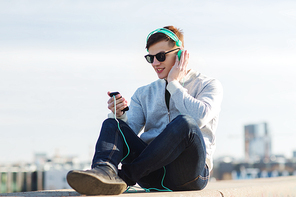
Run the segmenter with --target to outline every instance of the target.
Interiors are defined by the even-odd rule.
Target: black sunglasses
[[[166,53],[167,54],[174,51],[179,50],[181,49],[179,48],[175,48],[175,49],[165,52],[160,52],[155,55],[150,55],[150,54],[144,56],[148,63],[153,63],[154,59],[154,56],[155,56],[158,61],[161,62],[165,61],[166,57]]]

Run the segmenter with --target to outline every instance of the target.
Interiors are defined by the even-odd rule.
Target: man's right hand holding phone
[[[115,96],[116,102],[116,117],[119,117],[123,115],[126,110],[127,112],[128,108],[128,104],[126,99],[125,101],[125,97],[124,99],[119,92],[110,92],[108,91],[107,95],[111,97],[108,101],[108,109],[110,109],[114,115],[114,97],[112,96]]]

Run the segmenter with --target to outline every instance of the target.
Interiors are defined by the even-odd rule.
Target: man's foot
[[[80,194],[91,195],[117,195],[122,193],[126,190],[127,186],[125,182],[108,166],[99,166],[95,168],[90,170],[83,171],[79,170],[75,170],[71,171],[67,174],[67,180],[69,185]]]

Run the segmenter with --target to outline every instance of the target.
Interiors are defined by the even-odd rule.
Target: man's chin
[[[158,75],[158,78],[161,79],[165,79],[166,81],[167,77],[168,76],[162,76]]]

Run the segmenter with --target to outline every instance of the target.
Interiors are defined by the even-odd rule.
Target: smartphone
[[[108,95],[111,97],[115,96],[120,93],[118,92],[112,92]],[[129,107],[127,107],[122,110],[124,112],[129,110]]]

